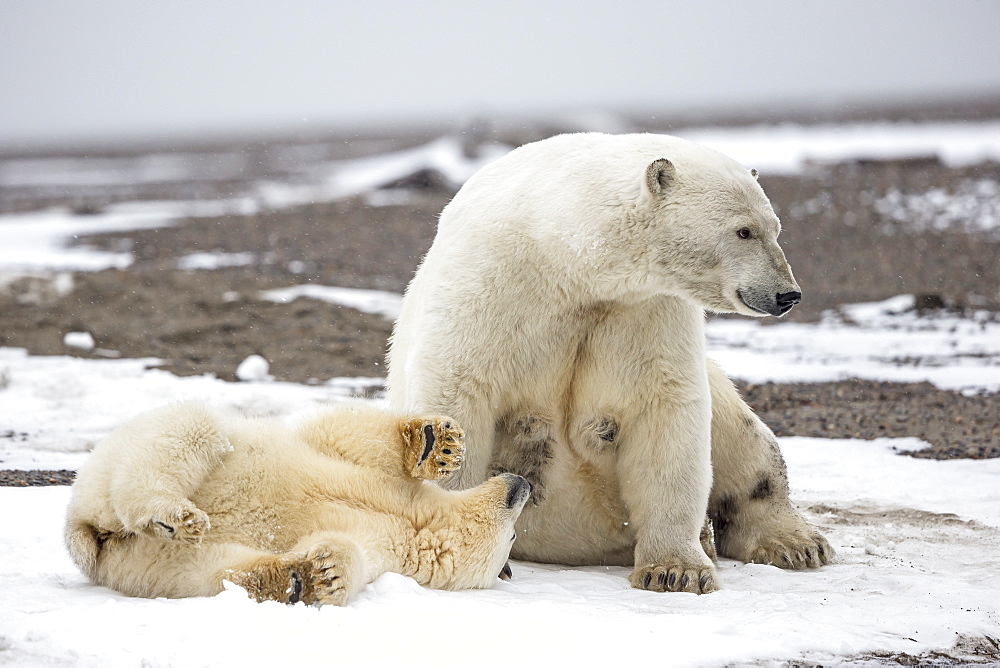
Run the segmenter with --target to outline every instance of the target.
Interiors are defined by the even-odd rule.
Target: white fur
[[[509,552],[514,523],[527,496],[527,486],[515,476],[496,477],[467,492],[449,492],[426,481],[447,475],[462,459],[461,429],[450,418],[403,416],[363,406],[328,409],[296,428],[271,419],[254,419],[224,413],[196,403],[184,403],[145,414],[118,429],[99,444],[77,476],[67,517],[66,544],[75,563],[95,582],[138,597],[180,597],[218,594],[225,578],[243,585],[254,598],[341,604],[384,571],[400,572],[428,586],[446,589],[489,587],[500,573]],[[429,459],[422,459],[427,429],[438,435]]]
[[[726,555],[780,561],[773,555],[786,550],[829,551],[788,504],[783,466],[768,429],[749,433],[759,425],[727,379],[704,359],[704,309],[758,316],[774,311],[776,295],[799,291],[776,240],[781,227],[754,175],[727,157],[685,140],[667,136],[582,134],[559,136],[519,148],[475,174],[443,211],[435,240],[408,289],[392,340],[389,364],[390,400],[397,410],[443,412],[455,416],[466,428],[468,451],[464,472],[448,483],[466,487],[484,480],[491,469],[520,471],[532,449],[544,459],[535,479],[539,501],[522,514],[515,557],[574,564],[635,563],[632,584],[648,588],[710,591],[717,586],[702,527],[711,500],[728,515],[759,516],[757,505],[771,508],[752,527],[727,521]],[[772,477],[774,494],[752,496],[761,476]],[[726,467],[723,486],[712,484],[712,465]],[[616,426],[613,438],[599,438],[600,424]],[[763,542],[774,539],[780,547],[757,553]]]

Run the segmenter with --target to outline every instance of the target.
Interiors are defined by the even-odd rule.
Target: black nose
[[[508,473],[503,475],[506,479],[508,489],[506,500],[506,507],[511,510],[526,500],[530,494],[531,486],[527,480],[520,476]]]
[[[801,301],[801,293],[793,290],[792,292],[780,293],[776,295],[776,305],[780,314],[783,314],[789,311],[793,306]]]

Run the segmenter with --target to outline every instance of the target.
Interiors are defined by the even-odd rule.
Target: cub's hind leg
[[[115,441],[116,470],[110,480],[110,502],[125,531],[146,534],[164,539],[198,542],[210,526],[208,516],[188,500],[232,447],[223,431],[222,416],[201,404],[188,403],[173,406],[140,418],[112,436]]]
[[[244,588],[251,597],[259,601],[275,600],[287,603],[303,602],[308,605],[344,605],[369,582],[364,556],[358,545],[345,535],[331,532],[322,532],[307,537],[300,541],[292,551],[286,553],[262,555],[245,561],[228,569],[224,578]]]
[[[189,497],[232,448],[222,430],[221,417],[201,404],[187,403],[175,405],[139,416],[116,430],[98,444],[78,474],[73,486],[65,530],[66,545],[74,561],[86,574],[93,578],[104,538],[111,535],[122,536],[140,534],[182,542],[198,542],[209,528],[209,517],[190,502]]]
[[[132,596],[151,598],[178,598],[216,595],[224,590],[224,581],[230,581],[245,589],[249,596],[258,601],[273,600],[285,603],[303,602],[312,605],[343,605],[368,582],[366,567],[360,548],[347,537],[339,534],[317,534],[302,541],[290,552],[272,553],[236,543],[206,543],[199,545],[163,541],[143,536],[109,536],[104,539],[95,573],[90,576],[94,582]]]

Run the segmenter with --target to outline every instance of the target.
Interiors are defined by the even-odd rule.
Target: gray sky
[[[1000,2],[989,0],[889,0],[589,1],[507,0],[500,2],[439,0],[366,2],[362,0],[0,0],[0,142],[262,128],[311,129],[368,121],[451,120],[477,113],[542,114],[556,110],[595,109],[614,111],[771,106],[975,95],[1000,96]]]

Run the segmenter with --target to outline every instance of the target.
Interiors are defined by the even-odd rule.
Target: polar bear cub
[[[451,418],[434,416],[402,416],[364,405],[328,409],[295,428],[276,420],[231,415],[198,403],[182,403],[143,415],[119,428],[97,446],[74,482],[65,531],[66,545],[76,565],[94,582],[133,596],[171,598],[214,595],[222,590],[224,579],[242,586],[254,599],[341,605],[385,571],[404,574],[427,586],[440,589],[487,588],[504,571],[514,535],[514,525],[530,493],[530,484],[513,474],[499,475],[468,491],[451,492],[428,482],[452,476],[464,458],[463,431]]]

